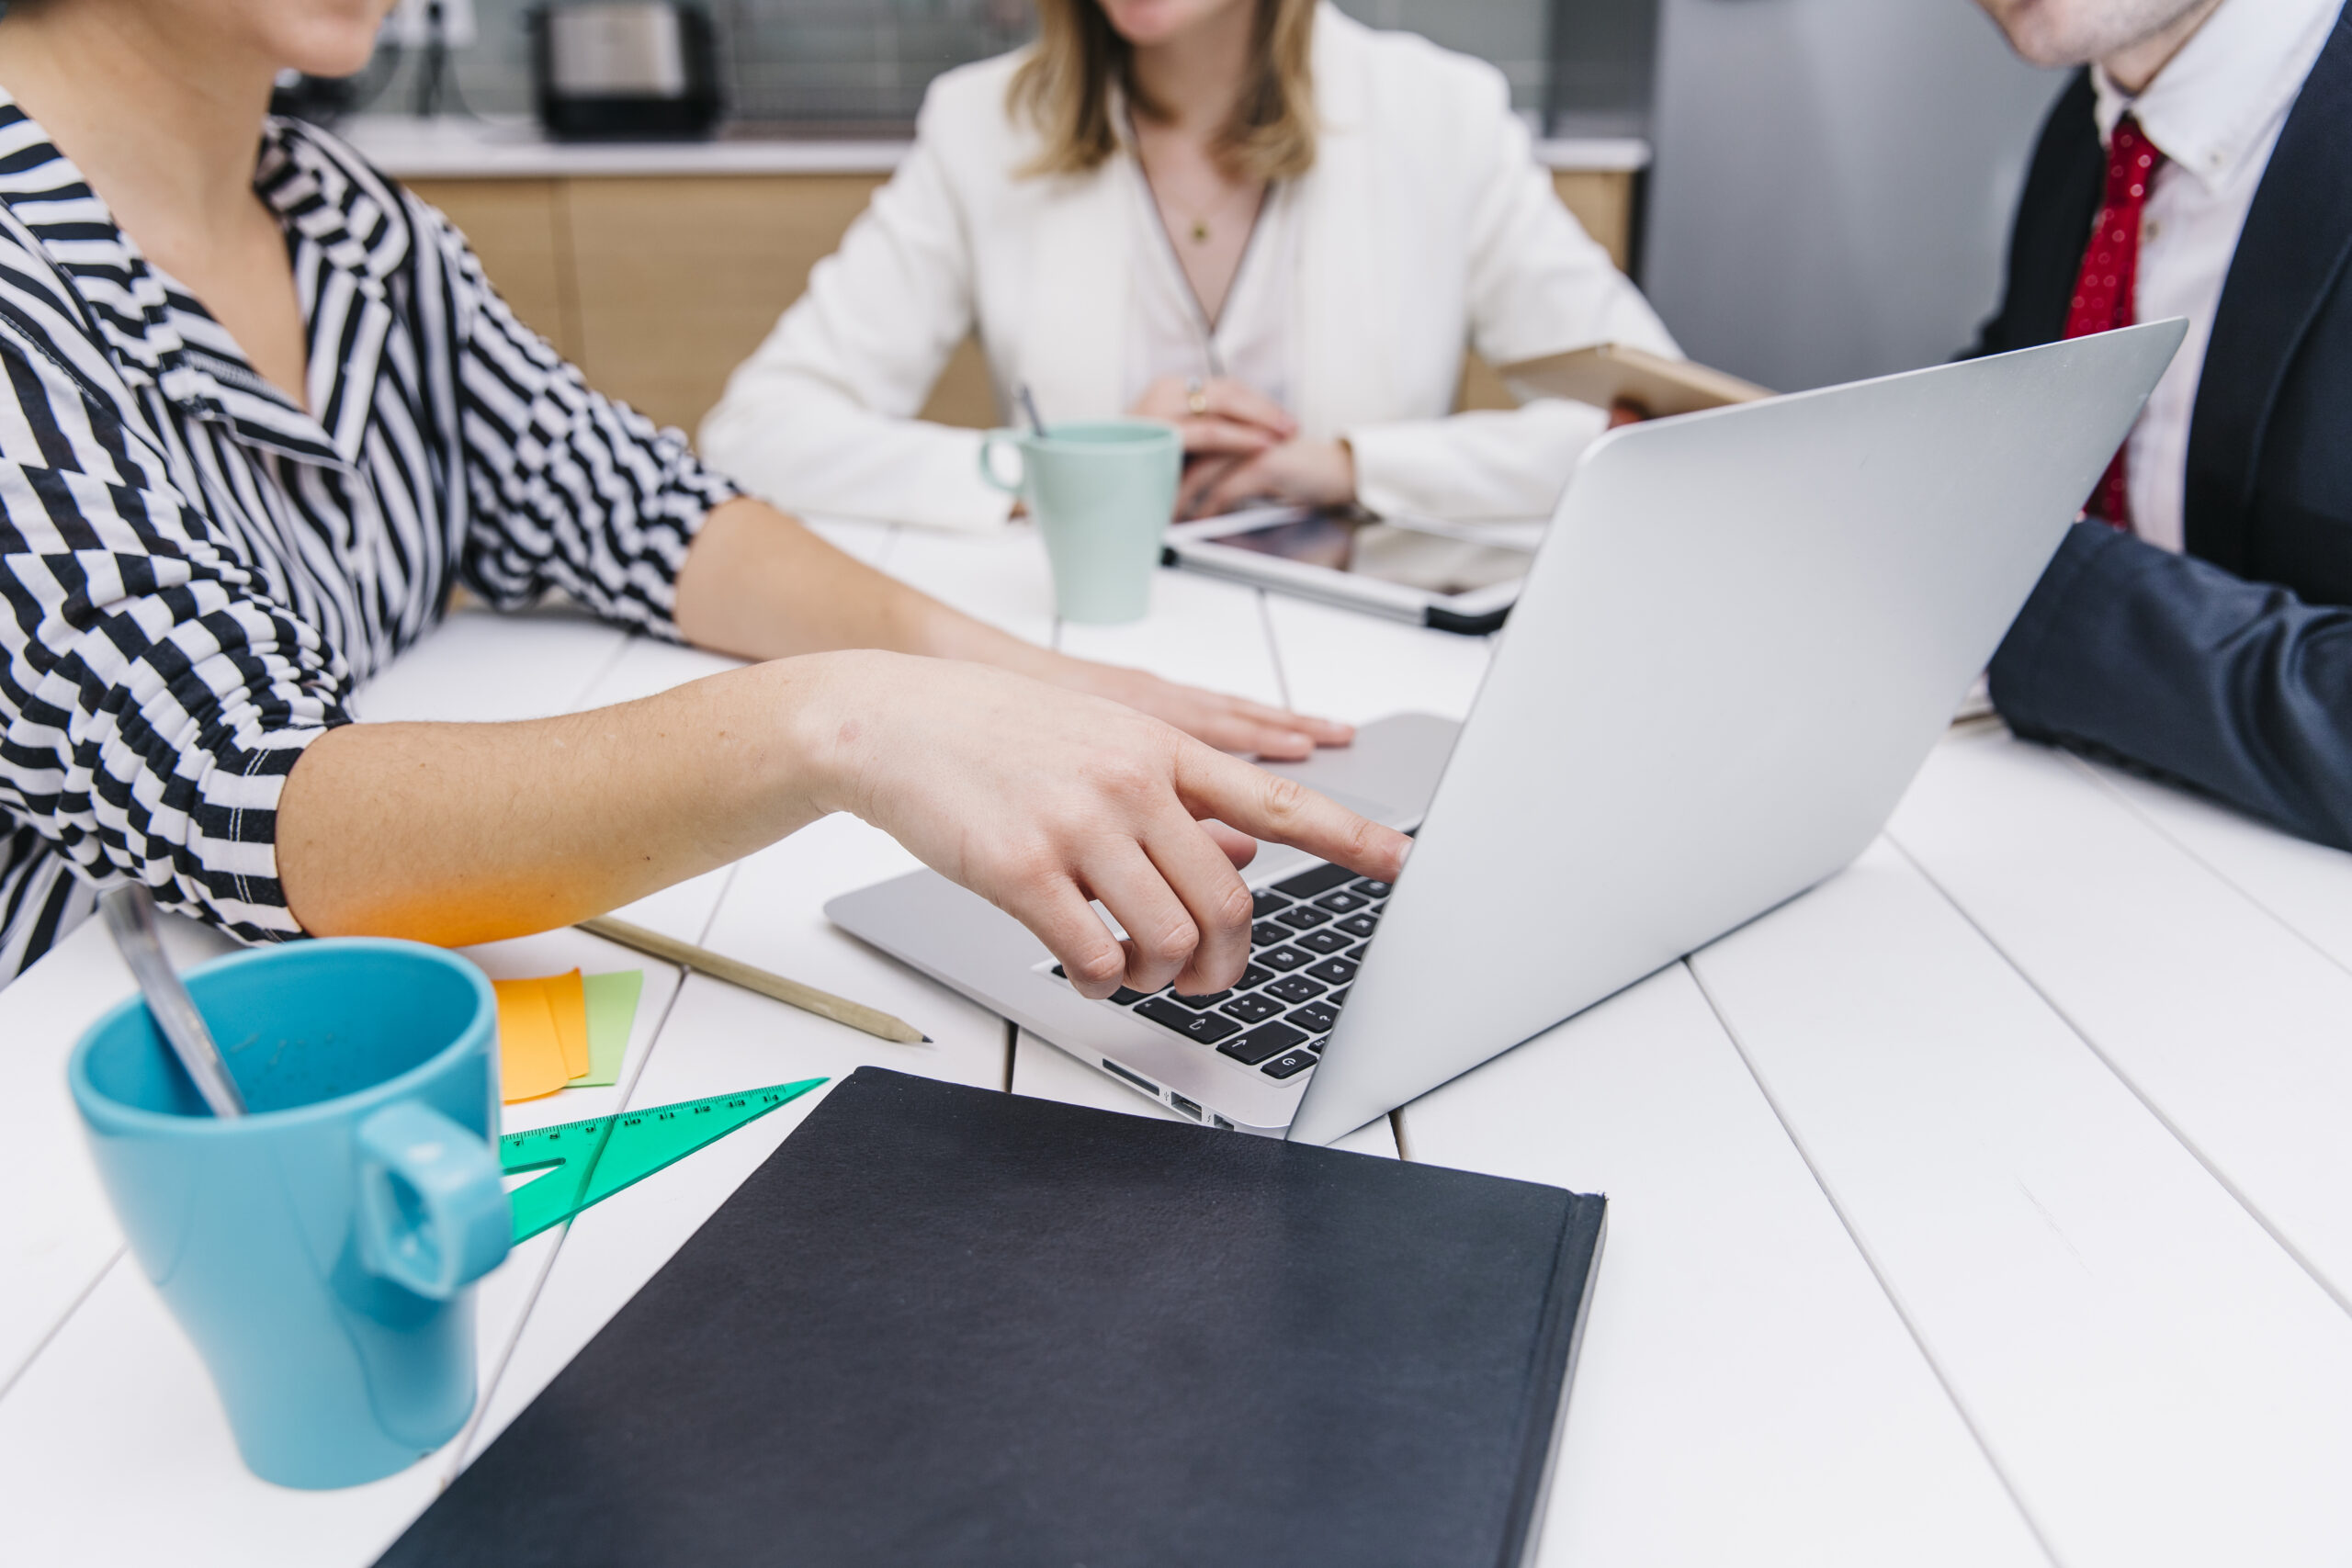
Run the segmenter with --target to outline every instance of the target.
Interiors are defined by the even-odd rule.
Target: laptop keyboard
[[[1104,1004],[1117,1006],[1277,1079],[1290,1079],[1317,1062],[1390,894],[1391,886],[1324,863],[1256,892],[1250,964],[1234,988],[1208,996],[1180,996],[1168,987],[1148,996],[1123,987]],[[1051,972],[1067,978],[1059,964]]]

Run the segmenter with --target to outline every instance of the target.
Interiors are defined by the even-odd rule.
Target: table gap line
[[[731,891],[732,882],[737,878],[742,861],[740,859],[727,864],[718,894],[710,905],[709,911],[692,940],[698,945],[708,946],[712,929]]]
[[[475,1436],[486,1416],[555,1263],[571,1224],[569,1215],[559,1227],[524,1300],[523,1308],[499,1350],[489,1375],[479,1391],[474,1406],[459,1433],[444,1449],[452,1458],[438,1478],[435,1494],[446,1489],[463,1470]]]
[[[2012,969],[2035,995],[2171,1137],[2339,1309],[2352,1317],[2352,1302],[2293,1241],[2281,1232],[2253,1201],[2144,1090],[2097,1041],[2094,1037],[1973,915],[1890,830],[1883,837]]]
[[[1932,1348],[1881,1261],[1826,1179],[1819,1165],[1780,1100],[1775,1095],[1736,1029],[1709,988],[1697,965],[1685,957],[1682,964],[1841,1227],[1862,1259],[1883,1294],[2046,1560],[2055,1568],[2062,1562],[2049,1536],[1995,1452],[1985,1434]]]
[[[1262,588],[1252,589],[1256,598],[1258,614],[1273,673],[1276,690],[1283,709],[1297,712],[1292,697],[1279,638],[1276,633],[1266,590]]]
[[[2065,761],[2091,779],[2104,792],[2129,810],[2134,818],[2247,902],[2263,916],[2339,970],[2352,974],[2352,965],[2301,931],[2225,871],[2176,834],[2089,761],[2071,752],[2061,752]]]
[[[1019,1025],[1008,1018],[1000,1018],[1004,1032],[1004,1053],[1003,1092],[1012,1093],[1018,1050]]]
[[[1391,1126],[1400,1161],[1410,1162],[1412,1156],[1408,1154],[1403,1112],[1404,1108],[1400,1107],[1389,1111],[1387,1119]]]
[[[96,1270],[68,1305],[53,1320],[36,1343],[5,1379],[0,1379],[0,1400],[4,1400],[14,1385],[35,1363],[126,1254],[126,1247],[119,1244],[101,1268]]]
[[[455,1461],[442,1475],[439,1487],[444,1490],[462,1470],[474,1436],[490,1407],[536,1308],[537,1301],[567,1239],[576,1213],[560,1222],[538,1274],[526,1296],[514,1330],[499,1358],[494,1370],[479,1393],[476,1407],[454,1442]],[[679,966],[664,965],[678,969],[679,979],[649,1033],[647,1048],[621,1085],[615,1116],[626,1114],[632,1105],[637,1087],[659,1043],[692,973]],[[708,920],[698,935],[707,933]]]
[[[630,631],[624,634],[610,652],[582,684],[577,686],[568,700],[568,712],[582,711],[581,705],[606,676],[621,663],[641,634]],[[612,624],[599,621],[600,626]]]

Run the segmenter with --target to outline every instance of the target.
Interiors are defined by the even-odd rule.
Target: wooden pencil
[[[577,922],[580,929],[654,957],[678,964],[886,1040],[904,1043],[929,1043],[929,1037],[895,1016],[782,976],[686,942],[610,917],[598,917]]]

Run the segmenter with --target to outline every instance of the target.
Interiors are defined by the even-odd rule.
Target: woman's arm
[[[1284,760],[1304,758],[1318,745],[1346,744],[1352,728],[1159,680],[1145,672],[1073,659],[1035,646],[972,619],[842,553],[794,520],[756,501],[739,499],[715,509],[704,525],[677,583],[676,617],[679,632],[695,644],[752,659],[769,659],[834,649],[876,649],[990,664],[1079,693],[1107,697],[1153,716],[1219,749]]]
[[[1536,164],[1526,127],[1508,109],[1508,92],[1498,75],[1480,68],[1478,92],[1463,103],[1461,148],[1469,204],[1463,230],[1471,346],[1492,366],[1605,342],[1615,342],[1679,357],[1679,350],[1643,296],[1559,200],[1548,172]],[[1549,513],[1580,454],[1609,424],[1609,412],[1557,400],[1539,400],[1515,411],[1488,411],[1351,428],[1344,433],[1353,457],[1357,497],[1374,511],[1405,511],[1463,520]]]
[[[876,652],[802,655],[712,677],[650,699],[559,719],[494,725],[349,725],[313,740],[294,768],[277,807],[277,873],[294,915],[312,934],[384,933],[454,944],[564,925],[742,855],[831,811],[848,810],[888,831],[929,864],[1015,916],[1040,937],[1086,994],[1106,996],[1116,986],[1212,991],[1233,984],[1246,962],[1251,904],[1227,845],[1200,818],[1296,846],[1385,880],[1400,869],[1408,840],[1306,790],[1214,750],[1130,708],[983,666]],[[1131,936],[1116,942],[1087,901],[1099,898]]]

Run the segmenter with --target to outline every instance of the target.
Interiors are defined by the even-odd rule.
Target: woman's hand
[[[1343,440],[1309,441],[1292,439],[1249,456],[1228,458],[1203,458],[1189,465],[1180,486],[1176,514],[1179,519],[1213,515],[1254,500],[1285,505],[1338,505],[1355,500],[1356,479],[1351,450]]]
[[[1353,740],[1352,726],[1294,713],[1233,696],[1172,682],[1138,670],[1064,658],[1057,666],[1038,671],[1042,678],[1070,689],[1107,698],[1159,719],[1217,749],[1272,761],[1299,761],[1310,756],[1318,746],[1343,746]]]
[[[1256,455],[1295,436],[1297,422],[1278,404],[1249,385],[1227,377],[1201,380],[1164,376],[1150,384],[1129,412],[1133,415],[1167,421],[1180,429],[1187,457],[1244,457]]]
[[[1121,703],[1053,688],[1006,671],[968,664],[862,651],[795,660],[795,727],[815,810],[846,809],[888,832],[933,868],[1016,917],[1046,943],[1080,993],[1100,998],[1122,985],[1148,993],[1172,982],[1185,993],[1216,992],[1237,982],[1247,962],[1252,901],[1235,867],[1247,847],[1211,823],[1295,846],[1367,875],[1394,880],[1409,841],[1304,787],[1236,761]],[[1127,934],[1117,939],[1088,904],[1099,899]]]

